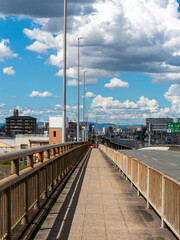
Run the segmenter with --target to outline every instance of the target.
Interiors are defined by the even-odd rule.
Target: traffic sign
[[[84,127],[86,127],[86,123],[87,124],[84,120],[82,123],[81,121],[81,126]]]
[[[149,131],[148,134],[151,135],[152,135],[152,131]]]
[[[170,133],[180,133],[180,123],[167,123],[167,132]]]

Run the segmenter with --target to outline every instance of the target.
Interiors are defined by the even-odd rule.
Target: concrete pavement
[[[164,229],[160,228],[160,221],[154,212],[146,209],[146,203],[142,197],[138,197],[134,188],[130,187],[130,185],[121,174],[98,149],[93,149],[90,157],[87,162],[81,163],[75,171],[46,218],[35,237],[38,240],[45,239],[54,240],[52,239],[73,240],[146,240],[173,240],[175,239],[168,229]]]

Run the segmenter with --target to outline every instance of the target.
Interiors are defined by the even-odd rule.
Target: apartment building
[[[33,117],[27,116],[19,116],[18,111],[16,108],[14,111],[14,116],[13,116],[6,118],[6,127],[5,129],[6,135],[10,136],[14,136],[18,134],[35,134],[37,129],[37,119]]]

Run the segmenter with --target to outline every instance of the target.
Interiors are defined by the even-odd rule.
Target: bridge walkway
[[[66,239],[73,240],[135,240],[175,240],[174,236],[165,228],[160,228],[160,221],[155,213],[151,210],[146,209],[146,204],[142,197],[137,196],[135,189],[131,187],[115,166],[101,153],[99,149],[93,149],[91,153],[90,158],[85,161],[80,163],[56,201],[34,238],[38,240],[45,239],[51,240],[55,239],[66,240]]]

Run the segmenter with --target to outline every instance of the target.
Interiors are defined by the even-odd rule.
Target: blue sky
[[[145,117],[172,117],[176,119],[180,114],[180,36],[179,1],[173,0],[136,0],[132,1],[114,0],[106,0],[80,1],[69,0],[68,5],[68,14],[67,83],[67,115],[71,120],[76,119],[77,89],[77,38],[82,37],[80,50],[81,70],[81,82],[84,71],[88,71],[86,75],[87,98],[89,107],[89,121],[95,121],[97,112],[99,122],[109,122],[121,124],[145,124]],[[63,60],[62,56],[63,44],[63,1],[52,0],[50,9],[48,0],[44,0],[43,7],[40,0],[30,2],[19,0],[15,4],[13,0],[7,0],[0,11],[0,122],[4,122],[5,117],[11,116],[13,108],[19,108],[20,114],[37,117],[39,121],[47,121],[49,117],[61,115],[62,111],[62,72]],[[80,100],[82,105],[82,84],[80,90]],[[82,117],[82,106],[81,107],[81,119]]]

